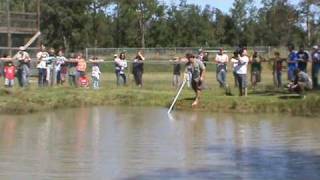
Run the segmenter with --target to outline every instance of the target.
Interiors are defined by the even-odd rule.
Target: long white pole
[[[172,110],[181,92],[187,81],[187,80],[185,77],[184,80],[179,90],[172,103],[168,111],[168,113],[169,115]]]

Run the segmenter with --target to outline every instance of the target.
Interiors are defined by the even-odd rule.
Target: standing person
[[[98,63],[101,62],[103,62],[103,60],[98,60],[98,58],[96,57],[91,58],[93,59],[89,59],[89,62],[93,63],[92,68],[92,74],[91,72],[92,77],[93,89],[99,89],[100,87],[100,74],[101,76],[100,68]]]
[[[295,80],[295,76],[294,72],[296,68],[297,70],[298,57],[297,53],[298,52],[294,51],[294,45],[289,45],[288,48],[289,52],[288,59],[288,80],[292,82]]]
[[[311,57],[312,55],[312,75],[313,87],[314,89],[318,89],[319,87],[319,81],[318,76],[319,78],[320,64],[320,47],[316,45],[313,47],[313,51]]]
[[[77,61],[75,56],[76,55],[72,53],[71,55],[70,53],[70,58],[71,59],[67,60],[68,70],[68,80],[70,87],[77,87],[76,75],[76,71]]]
[[[63,51],[61,50],[59,50],[58,55],[56,58],[55,68],[56,80],[57,85],[62,85],[65,79],[65,73],[66,75],[65,67],[65,63],[67,59],[66,58],[64,55]]]
[[[237,78],[238,83],[239,87],[239,95],[242,96],[247,96],[247,68],[249,61],[249,59],[247,55],[246,49],[243,49],[241,48],[238,53],[238,59],[237,57],[238,62],[236,67],[235,67]]]
[[[180,86],[180,82],[181,70],[181,59],[179,57],[175,57],[173,61],[173,77],[172,86],[176,88]],[[172,61],[171,59],[170,61]]]
[[[16,69],[12,62],[8,62],[6,66],[4,67],[5,81],[5,86],[9,88],[12,88],[14,84],[15,75],[16,71]]]
[[[99,66],[92,66],[92,77],[93,89],[99,89],[100,87],[100,76],[101,72],[100,71]]]
[[[250,61],[251,65],[251,82],[253,89],[255,89],[258,82],[261,82],[261,72],[262,68],[261,63],[261,58],[259,58],[258,53],[257,51],[254,51],[254,53]]]
[[[230,61],[231,61],[233,69],[232,74],[233,72],[234,82],[234,87],[238,87],[238,83],[236,71],[236,67],[238,66],[238,52],[235,51],[233,54],[233,56]]]
[[[87,66],[86,60],[84,58],[82,53],[78,53],[77,60],[76,58],[77,64],[76,68],[77,72],[76,77],[77,78],[77,82],[79,82],[79,79],[81,76],[82,78],[85,73]]]
[[[46,61],[46,76],[47,84],[51,86],[53,86],[55,79],[55,75],[54,66],[56,59],[55,50],[52,48],[50,48],[49,51],[49,56]]]
[[[133,66],[132,68],[132,72],[134,76],[135,82],[138,87],[142,87],[143,83],[142,77],[144,69],[144,63],[145,59],[141,52],[142,51],[138,51],[137,55],[134,60],[132,66]]]
[[[218,83],[219,81],[220,87],[226,88],[227,86],[226,80],[227,78],[227,64],[229,60],[229,59],[228,55],[224,53],[224,49],[220,47],[219,52],[216,56],[215,60],[216,64],[216,76]]]
[[[120,79],[122,79],[123,83],[123,85],[126,85],[127,81],[127,76],[126,78],[125,70],[127,67],[127,61],[125,55],[125,53],[123,52],[121,52],[119,58],[118,58],[116,54],[114,55],[115,71],[117,83],[118,87],[121,83]]]
[[[22,46],[21,45],[18,52],[13,59],[17,60],[18,62],[18,79],[20,87],[26,87],[29,85],[30,67],[30,63],[31,59],[29,55],[26,51],[26,49]]]
[[[202,61],[205,66],[207,66],[207,64],[205,63],[209,62],[209,53],[208,52],[204,52],[204,57],[203,55]]]
[[[206,69],[203,63],[199,60],[195,58],[193,54],[186,54],[187,62],[186,67],[186,71],[190,71],[191,75],[191,85],[195,93],[195,99],[192,104],[192,107],[194,107],[198,105],[201,91],[202,89],[202,84],[204,80],[205,76],[205,69]]]
[[[38,78],[38,85],[39,87],[43,87],[47,84],[46,81],[47,72],[46,65],[47,67],[46,62],[49,56],[48,52],[46,51],[46,47],[42,44],[40,47],[40,51],[38,52],[36,56],[37,60]]]
[[[298,68],[302,71],[307,72],[307,64],[309,60],[309,54],[305,51],[303,46],[300,46],[300,48],[297,54],[298,58]]]
[[[280,88],[282,87],[282,75],[283,63],[285,60],[281,58],[280,59],[280,54],[279,52],[275,52],[274,55],[275,56],[273,60],[273,66],[272,70],[273,68],[272,74],[273,72],[273,79],[275,87]]]

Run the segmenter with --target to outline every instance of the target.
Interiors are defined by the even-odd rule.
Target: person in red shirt
[[[16,70],[15,66],[13,66],[13,65],[10,61],[7,66],[6,65],[4,69],[5,77],[5,86],[10,88],[13,87],[14,83],[15,76]]]
[[[78,81],[79,85],[80,87],[84,88],[88,88],[89,86],[89,79],[84,75],[86,74],[82,74],[79,78],[79,81],[78,79],[79,82]]]

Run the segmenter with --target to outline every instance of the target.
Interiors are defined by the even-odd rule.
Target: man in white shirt
[[[239,88],[239,95],[242,96],[247,96],[247,68],[249,60],[248,56],[246,55],[247,53],[246,49],[242,49],[239,51],[238,62],[238,63],[236,67],[235,66],[235,70],[237,77]]]
[[[227,77],[227,63],[229,62],[229,58],[227,54],[224,53],[224,49],[220,47],[219,52],[216,56],[215,61],[217,66],[216,71],[216,76],[218,83],[219,81],[220,87],[227,87],[226,79]]]
[[[48,52],[46,51],[46,47],[43,45],[40,46],[40,51],[38,52],[36,56],[37,58],[37,67],[39,72],[38,77],[38,85],[39,87],[43,87],[48,84],[47,83],[46,81],[47,67],[46,62],[49,56]]]

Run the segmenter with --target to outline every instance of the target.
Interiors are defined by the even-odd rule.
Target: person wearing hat
[[[18,80],[20,87],[27,87],[29,83],[30,67],[30,63],[31,59],[29,55],[25,50],[26,50],[25,47],[21,46],[19,49],[18,53],[15,55],[13,59],[17,60],[19,64],[18,65]]]
[[[312,61],[312,75],[313,87],[314,89],[318,89],[319,87],[319,79],[318,79],[320,68],[320,50],[319,46],[315,45],[314,47],[313,45],[313,50],[311,55]]]

